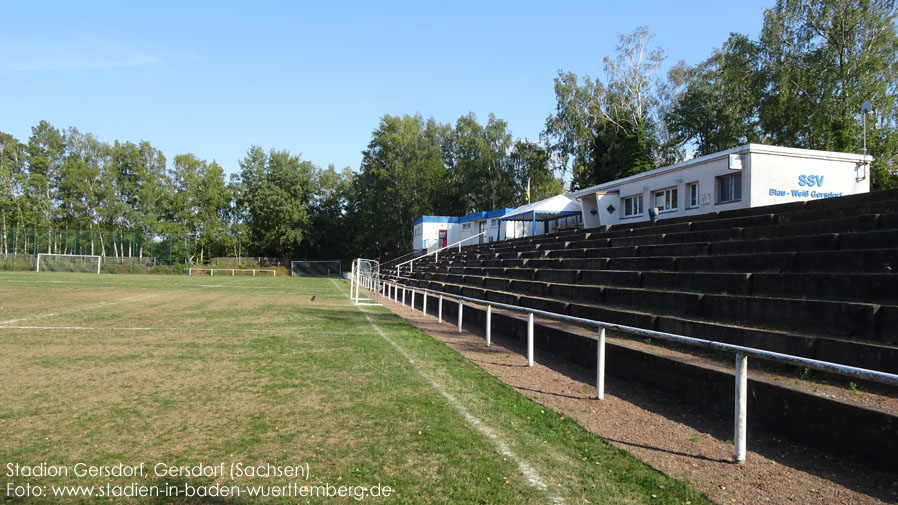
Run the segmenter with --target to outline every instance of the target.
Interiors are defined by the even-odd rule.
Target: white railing
[[[748,356],[837,374],[898,387],[898,375],[894,374],[811,359],[759,349],[663,332],[592,320],[525,307],[478,299],[425,288],[411,287],[394,282],[384,282],[382,288],[384,296],[390,299],[391,289],[394,302],[398,302],[400,289],[403,306],[405,301],[405,290],[411,290],[411,307],[414,308],[414,299],[417,292],[424,294],[422,312],[427,315],[427,293],[438,296],[438,322],[442,322],[442,304],[445,296],[458,302],[458,332],[462,332],[462,315],[464,302],[486,306],[485,338],[487,346],[491,345],[491,323],[492,307],[528,313],[527,336],[527,356],[528,366],[534,366],[534,315],[591,326],[598,327],[596,366],[596,398],[604,400],[605,352],[606,330],[679,343],[707,349],[735,353],[734,459],[738,464],[746,460],[747,412],[747,360]]]
[[[423,259],[431,255],[435,255],[435,261],[438,261],[438,256],[439,252],[453,247],[458,246],[458,250],[461,251],[461,244],[472,239],[477,238],[487,233],[486,230],[470,237],[461,240],[416,258],[411,259],[397,265],[396,270],[398,276],[402,265],[409,264],[409,272],[412,272],[414,261]]]
[[[236,271],[245,272],[252,272],[252,276],[255,277],[257,272],[271,272],[273,277],[276,277],[276,270],[270,269],[237,269],[215,268],[202,268],[192,267],[188,269],[188,275],[192,275],[194,271],[200,272],[204,272],[208,271],[210,276],[214,276],[214,272],[218,271],[221,272],[231,272],[231,276],[236,276]]]

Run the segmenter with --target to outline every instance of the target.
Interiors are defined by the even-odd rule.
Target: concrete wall
[[[446,222],[435,222],[427,220],[415,224],[413,228],[413,250],[419,250],[427,248],[435,248],[438,244],[439,230],[448,230],[448,236],[447,245],[460,240],[460,230],[461,226],[459,223],[449,222],[450,218],[443,218]],[[432,216],[426,216],[428,219]]]
[[[829,156],[808,156],[801,153],[789,154],[766,152],[749,152],[749,161],[752,178],[750,199],[752,207],[870,192],[870,179],[868,167],[858,161],[856,155],[841,155],[832,152]]]

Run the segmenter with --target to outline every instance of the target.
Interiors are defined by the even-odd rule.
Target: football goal
[[[333,277],[342,278],[342,273],[341,262],[338,260],[297,260],[291,262],[291,276],[308,277]]]
[[[38,253],[36,260],[36,265],[35,270],[39,272],[43,271],[78,272],[99,274],[101,266],[101,256],[92,255],[59,254],[47,253]]]

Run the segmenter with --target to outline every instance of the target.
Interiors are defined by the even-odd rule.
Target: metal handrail
[[[412,307],[415,291],[439,295],[439,319],[442,323],[442,302],[444,297],[457,300],[459,305],[458,332],[462,331],[462,315],[463,301],[486,306],[486,346],[491,344],[491,319],[492,307],[528,313],[528,336],[527,349],[528,366],[533,366],[533,315],[591,326],[598,327],[596,395],[598,399],[604,399],[605,335],[607,330],[670,341],[697,347],[720,351],[736,353],[736,396],[734,439],[734,458],[738,464],[744,462],[746,457],[747,423],[747,356],[804,367],[898,387],[898,375],[884,372],[817,360],[749,347],[611,323],[555,313],[538,309],[479,299],[451,293],[386,281],[382,288],[385,295],[391,285],[394,292],[394,301],[398,301],[398,289],[402,289],[403,306],[406,288],[412,290]],[[426,295],[422,311],[426,313]]]
[[[397,271],[397,275],[399,275],[401,266],[407,264],[411,264],[409,271],[413,270],[413,262],[417,260],[422,259],[431,255],[436,255],[435,261],[438,261],[438,256],[439,252],[452,247],[458,246],[459,252],[461,249],[461,243],[465,242],[474,238],[476,238],[487,233],[488,232],[484,231],[470,237],[461,240],[421,256],[420,257],[411,259],[397,265],[396,267]]]

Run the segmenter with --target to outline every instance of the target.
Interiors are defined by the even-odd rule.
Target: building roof
[[[530,219],[543,220],[552,219],[581,213],[581,204],[574,198],[567,194],[561,194],[547,199],[532,203],[516,208],[504,216],[501,220],[532,220]]]

